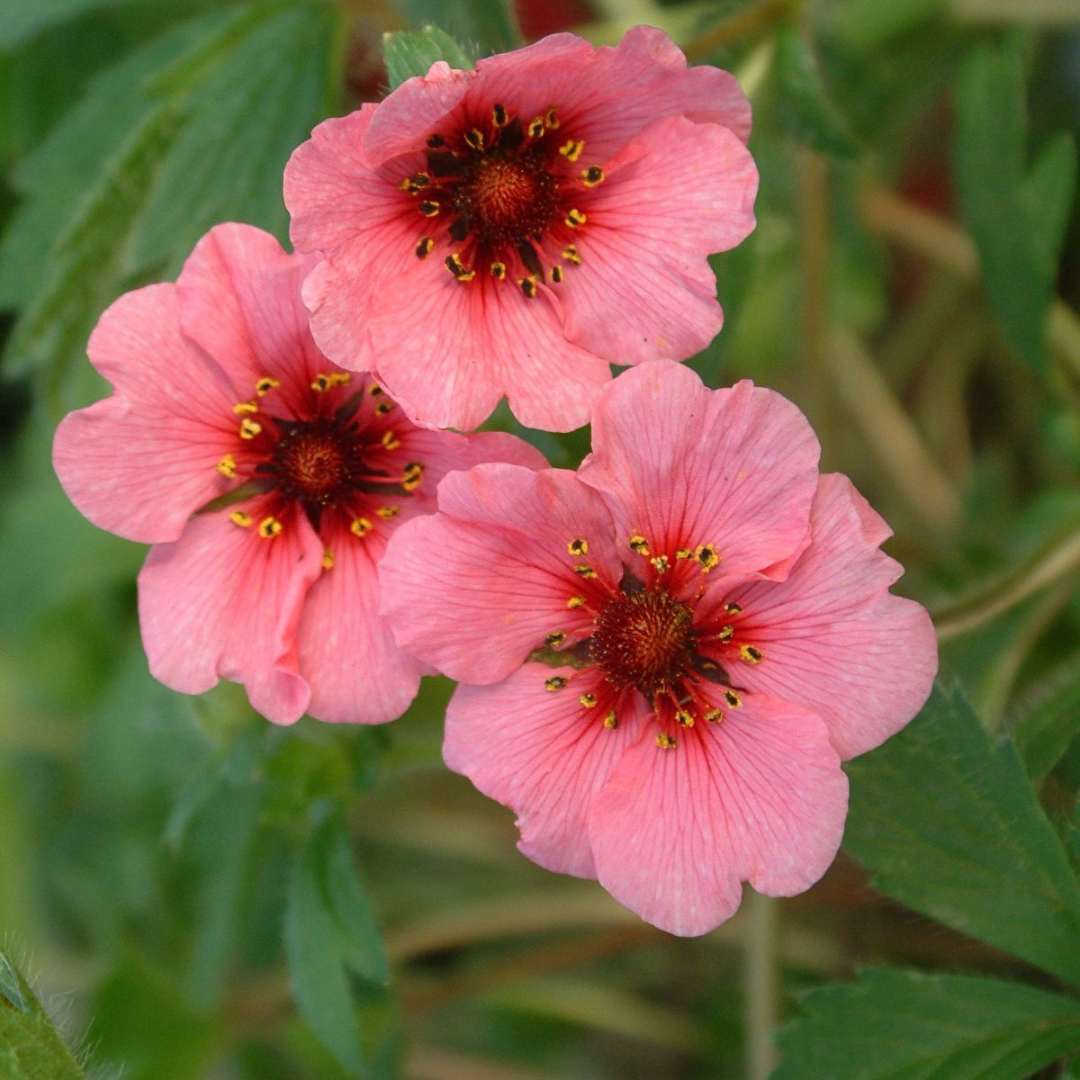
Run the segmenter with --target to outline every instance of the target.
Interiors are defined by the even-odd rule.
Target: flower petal
[[[599,880],[615,898],[650,923],[683,937],[705,933],[732,915],[740,904],[742,880],[768,895],[793,895],[813,885],[832,862],[840,843],[847,806],[847,781],[820,717],[782,700],[747,694],[739,710],[730,710],[722,723],[700,724],[679,734],[675,748],[661,749],[648,728],[626,753],[594,800],[588,828]]]
[[[587,607],[567,607],[572,596],[610,594],[617,586],[623,571],[611,538],[611,520],[602,500],[571,473],[560,470],[531,471],[515,465],[491,464],[448,475],[439,488],[440,513],[405,523],[392,538],[380,565],[384,615],[390,620],[397,642],[457,680],[487,684],[505,679],[554,631],[562,631],[568,642],[586,636],[592,623]],[[569,545],[578,538],[588,542],[587,556],[570,554]],[[573,566],[586,564],[597,576],[584,579]]]
[[[652,550],[673,557],[676,550],[711,543],[722,560],[709,578],[719,585],[759,574],[782,578],[809,541],[809,511],[817,482],[818,442],[802,413],[782,396],[744,381],[729,389],[709,391],[688,367],[659,361],[623,372],[604,392],[594,413],[593,453],[578,470],[582,480],[605,495],[623,535],[642,534]]]
[[[106,310],[90,338],[88,352],[93,365],[116,388],[111,397],[64,417],[55,436],[53,462],[63,487],[77,508],[98,527],[139,542],[171,541],[179,537],[190,515],[230,486],[214,467],[236,443],[236,418],[230,409],[235,400],[225,375],[212,360],[181,336],[175,285],[161,283],[123,295]]]
[[[936,635],[923,606],[886,592],[902,571],[898,564],[878,549],[890,530],[844,475],[822,475],[811,516],[812,541],[783,583],[757,582],[731,594],[744,608],[739,634],[764,652],[763,662],[738,668],[741,684],[809,706],[821,715],[843,760],[873,749],[905,725],[918,712],[928,696],[937,667]]]
[[[240,529],[221,513],[202,516],[191,522],[177,542],[153,546],[139,577],[139,609],[143,640],[153,675],[172,689],[187,693],[202,693],[224,678],[244,683],[253,706],[274,723],[292,723],[305,712],[310,696],[309,686],[297,669],[295,639],[305,595],[321,571],[322,546],[304,517],[297,512],[283,521],[283,532],[271,540],[259,537],[257,525]],[[241,505],[257,523],[266,506],[265,498]]]
[[[722,327],[722,315],[707,255],[735,247],[755,226],[753,206],[758,184],[757,169],[747,149],[728,129],[714,125],[695,124],[682,117],[670,117],[651,124],[614,159],[604,165],[605,182],[583,206],[588,218],[576,241],[582,264],[570,267],[561,292],[567,338],[587,349],[625,364],[658,358],[684,359],[703,349]]]
[[[573,668],[526,664],[495,686],[458,686],[447,709],[444,754],[448,767],[467,776],[480,791],[517,812],[521,851],[546,869],[586,877],[596,877],[586,826],[591,801],[638,732],[643,717],[624,707],[614,729],[604,725],[604,710],[583,708],[578,699],[583,693],[602,693],[602,676],[594,669],[577,672]],[[555,676],[566,680],[566,685],[552,692],[544,685]]]

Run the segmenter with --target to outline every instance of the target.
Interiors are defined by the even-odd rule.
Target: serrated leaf
[[[774,68],[777,74],[778,100],[776,104],[776,118],[779,127],[794,139],[821,152],[840,157],[855,157],[858,152],[858,147],[837,107],[830,96],[810,44],[794,24],[787,23],[777,32]]]
[[[284,925],[286,958],[294,997],[300,1014],[341,1065],[355,1075],[363,1075],[367,1066],[350,987],[349,971],[384,983],[387,977],[386,959],[354,869],[347,835],[341,822],[331,818],[321,825],[297,861],[289,888]]]
[[[428,25],[419,31],[386,32],[383,36],[383,51],[390,87],[394,89],[411,77],[426,75],[433,63],[444,60],[452,69],[469,70],[473,67],[476,57],[452,37],[437,27]]]
[[[405,0],[405,12],[410,24],[422,26],[434,24],[444,28],[452,37],[475,48],[474,56],[516,48],[523,43],[512,0]]]
[[[1044,368],[1046,323],[1055,283],[1055,254],[1059,249],[1065,216],[1059,205],[1071,186],[1072,161],[1065,150],[1052,150],[1029,180],[1026,174],[1026,125],[1024,73],[1024,39],[1018,36],[978,46],[964,62],[957,85],[956,102],[958,124],[955,163],[960,204],[978,250],[985,289],[1007,341],[1020,357],[1036,369]],[[1050,208],[1034,207],[1032,198],[1049,196]]]
[[[1056,1058],[1080,1047],[1080,1002],[1020,984],[994,979],[885,970],[864,971],[854,983],[831,985],[809,992],[800,1003],[806,1014],[787,1025],[778,1036],[783,1059],[771,1080],[999,1080],[1023,1080]]]
[[[1053,686],[1045,687],[1038,695],[1038,703],[1013,727],[1011,734],[1029,777],[1036,786],[1041,783],[1057,763],[1080,731],[1080,661],[1053,676]]]
[[[845,836],[845,848],[872,871],[875,887],[906,905],[1067,980],[1080,982],[1080,889],[1057,835],[1041,809],[1012,742],[1003,739],[993,744],[959,690],[950,695],[936,687],[925,709],[908,727],[876,750],[849,763],[851,806]]]
[[[85,1080],[85,1075],[76,1063],[51,1021],[34,996],[25,980],[6,956],[0,951],[0,1076],[7,1080]]]

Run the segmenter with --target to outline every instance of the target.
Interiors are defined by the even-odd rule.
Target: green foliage
[[[1054,288],[1056,268],[1076,180],[1076,148],[1066,135],[1049,144],[1030,170],[1027,165],[1024,64],[1025,40],[1017,36],[975,47],[963,67],[956,95],[958,125],[955,172],[962,209],[978,248],[986,290],[1007,339],[1018,355],[1039,370],[1045,365],[1046,320]]]
[[[9,50],[29,40],[48,27],[71,19],[85,12],[119,4],[123,0],[7,0],[0,25],[0,51]]]
[[[1038,803],[1013,744],[1006,739],[993,744],[958,690],[950,695],[936,688],[927,706],[911,724],[882,747],[849,763],[851,807],[845,838],[845,847],[871,870],[876,887],[906,905],[1070,981],[1080,983],[1080,888],[1057,836]]]
[[[1037,785],[1046,777],[1065,753],[1080,730],[1080,664],[1073,663],[1064,670],[1054,674],[1036,696],[1037,705],[1028,709],[1012,730],[1012,736],[1031,782]]]
[[[0,951],[0,1076],[7,1080],[84,1080],[84,1075],[27,983],[4,953]]]
[[[434,26],[428,26],[419,31],[407,31],[389,32],[383,35],[384,59],[391,89],[395,88],[408,79],[417,76],[425,76],[433,63],[444,60],[452,69],[471,70],[477,58],[446,33]]]
[[[404,7],[410,22],[417,27],[432,24],[444,29],[456,40],[475,43],[476,55],[498,52],[519,46],[522,42],[512,3],[508,0],[404,0]]]
[[[800,1003],[805,1014],[782,1030],[779,1039],[784,1058],[771,1080],[983,1080],[1024,1080],[1058,1057],[1080,1047],[1080,1001],[1002,980],[951,975],[928,975],[906,971],[878,970],[863,972],[855,983],[835,984],[809,992]]]

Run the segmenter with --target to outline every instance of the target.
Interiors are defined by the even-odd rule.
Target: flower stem
[[[767,1080],[777,1063],[778,1056],[771,1037],[779,1018],[780,975],[779,940],[779,901],[749,890],[744,902],[749,914],[749,931],[744,960],[745,998],[746,1080]]]

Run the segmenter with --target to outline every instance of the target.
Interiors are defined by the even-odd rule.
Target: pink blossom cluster
[[[459,72],[441,63],[349,116],[325,121],[293,155],[283,177],[295,255],[252,226],[220,224],[198,243],[177,280],[123,295],[102,316],[87,349],[113,395],[64,419],[55,437],[54,466],[71,500],[96,525],[152,547],[139,577],[139,620],[152,674],[177,691],[202,693],[222,678],[243,682],[252,706],[272,721],[386,722],[405,711],[423,675],[440,671],[459,681],[446,717],[445,761],[518,814],[522,852],[549,869],[598,879],[622,903],[673,934],[702,934],[735,911],[744,881],[772,896],[803,891],[826,870],[840,843],[848,795],[841,761],[879,745],[922,707],[937,665],[933,630],[923,608],[888,591],[901,569],[879,549],[889,529],[843,476],[818,474],[818,443],[799,410],[777,394],[747,383],[712,391],[680,363],[707,345],[723,323],[708,255],[736,246],[753,229],[757,173],[748,149],[750,106],[732,76],[712,67],[692,67],[661,31],[637,26],[613,49],[563,33]],[[523,439],[476,429],[504,395],[523,424],[560,432],[592,422],[593,451],[576,471],[554,469]],[[611,364],[636,365],[612,381]]]

